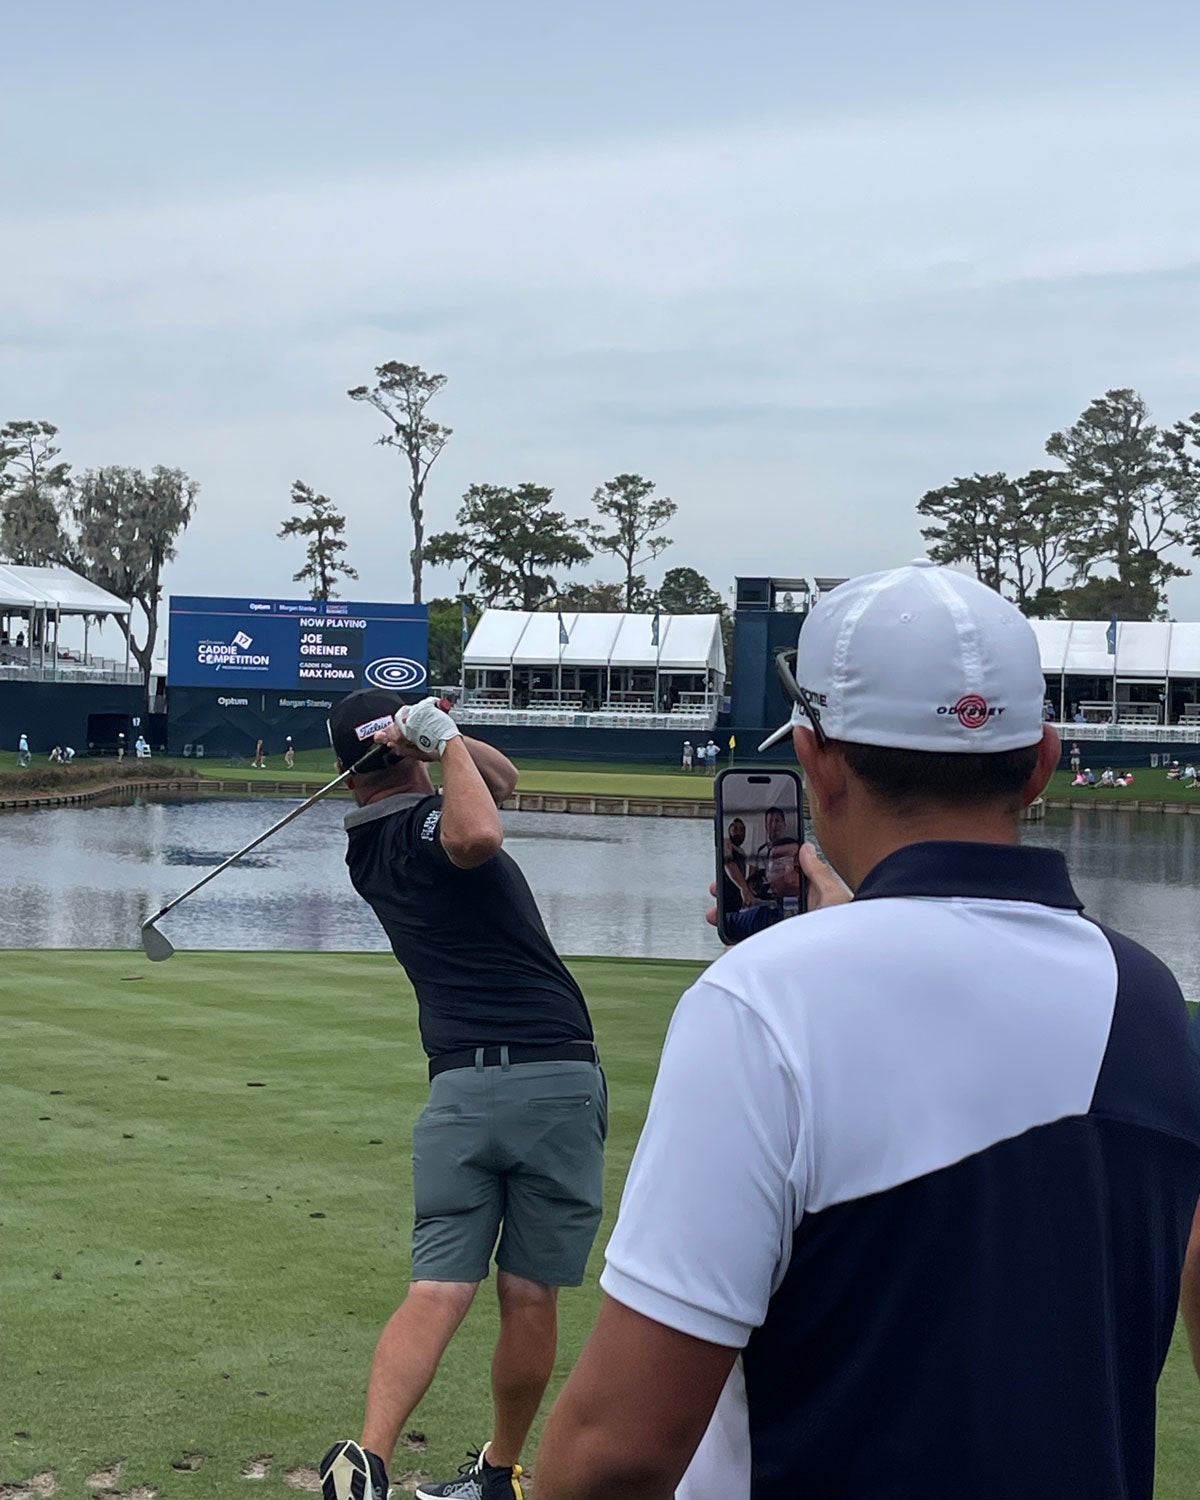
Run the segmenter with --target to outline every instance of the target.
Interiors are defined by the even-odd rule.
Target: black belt
[[[430,1059],[428,1070],[430,1080],[445,1071],[478,1066],[492,1067],[513,1064],[575,1060],[599,1063],[598,1052],[594,1042],[574,1041],[554,1045],[540,1046],[524,1045],[488,1046],[445,1053]]]

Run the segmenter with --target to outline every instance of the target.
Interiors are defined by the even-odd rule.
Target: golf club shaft
[[[386,747],[382,744],[377,744],[349,768],[330,782],[244,847],[238,850],[221,864],[163,907],[148,921],[156,922],[230,866],[260,845],[357,772],[367,769],[368,764],[385,753]]]

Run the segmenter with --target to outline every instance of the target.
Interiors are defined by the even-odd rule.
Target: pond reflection
[[[295,806],[295,800],[267,799],[183,799],[13,813],[0,817],[0,867],[5,873],[0,912],[0,947],[129,948],[137,945],[139,922]],[[721,951],[703,916],[714,849],[709,824],[695,820],[506,813],[506,846],[526,871],[556,944],[564,953],[707,958]],[[352,891],[344,866],[343,800],[319,803],[261,850],[220,877],[164,920],[164,931],[182,948],[384,950],[387,946],[371,913]],[[1026,830],[1026,842],[1063,848],[1089,913],[1145,943],[1172,965],[1189,997],[1200,997],[1200,953],[1195,896],[1200,864],[1200,818],[1107,812],[1057,812]]]

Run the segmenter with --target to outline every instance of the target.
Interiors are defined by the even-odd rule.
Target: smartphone
[[[802,779],[798,771],[787,769],[764,771],[730,768],[719,773],[714,786],[716,848],[718,933],[723,943],[732,944],[783,919],[806,910],[807,884],[799,866],[799,849],[804,840]]]

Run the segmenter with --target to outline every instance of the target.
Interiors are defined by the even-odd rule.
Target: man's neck
[[[885,858],[901,849],[914,844],[935,841],[973,842],[1012,846],[1019,842],[1019,815],[998,808],[936,809],[903,817],[881,815],[862,821],[849,845],[844,862],[848,868],[837,870],[852,890],[856,890],[868,873]]]
[[[397,778],[390,779],[377,786],[366,788],[361,785],[355,786],[355,797],[361,807],[393,796],[404,795],[428,796],[435,790],[424,762],[414,762],[411,771],[401,779]]]

